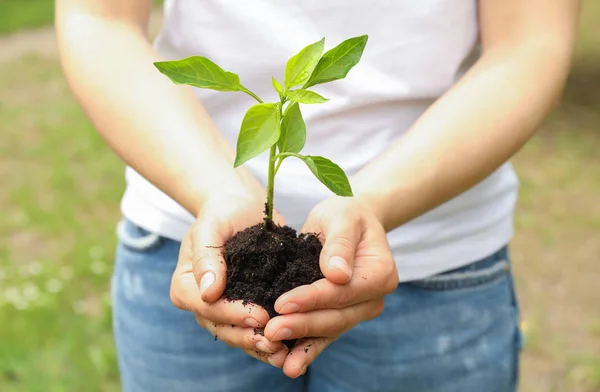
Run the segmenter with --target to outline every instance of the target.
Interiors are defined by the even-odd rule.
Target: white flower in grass
[[[105,254],[105,248],[99,245],[94,245],[96,246],[92,246],[89,250],[89,255],[91,259],[97,260],[103,258]]]
[[[107,269],[106,263],[105,262],[100,260],[96,260],[91,263],[90,268],[93,273],[97,275],[101,275],[105,273]]]
[[[20,310],[26,310],[29,306],[29,302],[28,300],[24,298],[20,298],[19,300],[12,302],[13,305],[15,309]]]
[[[17,287],[9,287],[4,290],[3,296],[6,301],[12,303],[21,299],[22,297],[21,293]]]
[[[42,271],[42,265],[39,261],[34,261],[27,264],[26,269],[26,273],[27,271],[28,275],[35,276],[39,275]]]
[[[40,292],[38,288],[35,284],[29,282],[24,285],[22,292],[23,292],[23,296],[26,300],[33,301],[37,300],[39,298]]]
[[[13,305],[14,308],[18,310],[23,310],[27,309],[29,305],[29,301],[21,291],[16,287],[9,287],[4,290],[4,301]]]
[[[27,224],[29,221],[29,219],[26,213],[22,211],[17,211],[10,215],[10,216],[12,223],[23,226]]]
[[[53,279],[50,279],[46,282],[45,287],[46,291],[50,293],[57,293],[61,291],[63,287],[63,285],[61,281],[55,278],[51,278]]]

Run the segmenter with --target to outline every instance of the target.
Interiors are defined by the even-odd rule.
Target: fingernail
[[[266,353],[271,354],[274,352],[268,348],[264,342],[259,340],[256,344],[255,347],[260,351]]]
[[[260,325],[258,321],[254,319],[249,317],[244,319],[244,324],[248,326],[249,327],[257,328],[261,326]]]
[[[348,263],[342,258],[338,256],[334,256],[329,259],[329,265],[333,267],[341,269],[342,271],[348,275],[348,277],[351,277],[351,272]]]
[[[284,313],[286,314],[298,312],[300,309],[299,305],[293,302],[288,302],[281,308],[280,313]]]
[[[209,272],[204,273],[204,274],[201,279],[200,284],[200,288],[201,294],[205,294],[204,293],[210,286],[214,284],[216,279],[214,273],[209,271]]]
[[[273,359],[272,359],[270,355],[267,359],[269,363],[270,364],[275,367],[278,368],[280,368],[280,366],[277,366]]]
[[[283,327],[285,328],[281,328],[277,331],[272,340],[275,341],[279,341],[284,340],[288,338],[292,335],[292,333],[291,329],[287,328]]]
[[[300,375],[304,375],[306,373],[307,369],[307,367],[309,366],[305,365],[304,366],[300,374]]]

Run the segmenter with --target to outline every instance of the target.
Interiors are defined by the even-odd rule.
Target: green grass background
[[[54,4],[54,0],[0,0],[0,34],[8,33],[28,28],[33,28],[47,25],[53,22],[54,18],[53,12]],[[163,0],[153,0],[155,5],[163,4]]]
[[[118,375],[110,325],[110,300],[109,287],[115,241],[114,227],[119,217],[119,201],[124,188],[123,165],[108,149],[89,123],[69,92],[55,56],[33,52],[0,63],[0,207],[0,392],[119,391]],[[600,252],[600,75],[600,1],[586,0],[573,70],[562,104],[539,133],[514,160],[522,182],[516,237],[513,246],[518,287],[523,305],[523,325],[527,338],[522,371],[522,391],[600,392],[600,300],[598,259]],[[0,0],[0,34],[45,25],[52,21],[52,0]],[[6,42],[0,36],[0,52]]]
[[[53,22],[53,14],[54,0],[0,0],[0,33],[9,33],[21,29],[45,25]]]

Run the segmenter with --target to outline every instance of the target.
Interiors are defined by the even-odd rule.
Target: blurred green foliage
[[[2,181],[0,198],[0,392],[120,391],[116,359],[111,330],[110,279],[115,242],[114,227],[119,218],[119,201],[124,188],[123,165],[107,147],[90,124],[68,90],[56,57],[32,54],[0,63],[0,177]],[[600,390],[600,319],[598,315],[597,261],[600,226],[600,154],[600,1],[586,0],[584,6],[573,70],[561,107],[550,117],[544,128],[514,160],[522,182],[514,250],[518,281],[524,308],[526,343],[523,377],[523,391],[595,392]],[[0,0],[0,34],[52,22],[52,0]],[[561,297],[565,284],[570,291]],[[560,322],[572,319],[571,325]]]
[[[4,34],[14,32],[22,29],[39,27],[53,23],[54,17],[54,0],[0,0],[0,34]],[[159,5],[163,3],[163,0],[153,0],[154,4]]]

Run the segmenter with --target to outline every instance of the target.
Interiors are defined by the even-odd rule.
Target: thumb
[[[225,243],[229,240],[232,235],[231,228],[218,222],[212,221],[202,220],[195,225],[191,234],[192,249],[193,255],[193,268],[194,276],[199,287],[202,300],[209,303],[217,301],[222,295],[226,285],[226,266],[223,254]]]
[[[322,217],[320,220],[321,226],[321,232],[324,234],[325,238],[320,257],[320,268],[325,277],[330,281],[337,284],[346,284],[351,280],[356,251],[361,239],[362,230],[358,219],[354,219],[350,216],[339,216]]]

